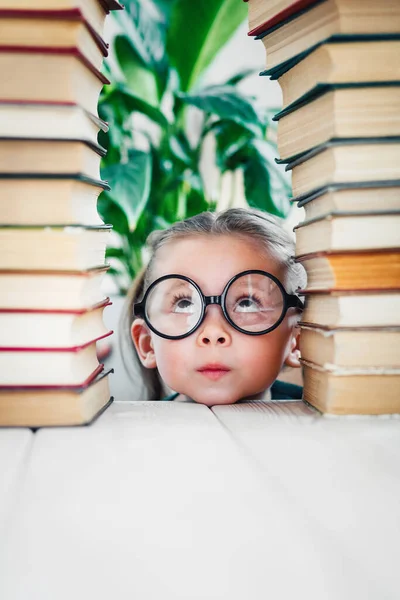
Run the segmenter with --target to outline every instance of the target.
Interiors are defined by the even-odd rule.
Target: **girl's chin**
[[[265,390],[257,393],[250,393],[249,395],[237,397],[229,396],[206,394],[208,395],[194,397],[194,396],[189,397],[191,400],[199,404],[203,404],[209,407],[220,405],[229,405],[234,404],[241,401],[245,402],[258,400],[267,399]]]
[[[199,404],[203,404],[206,406],[210,407],[218,405],[228,405],[236,403],[240,398],[230,396],[212,395],[204,395],[206,396],[190,397],[193,401]]]

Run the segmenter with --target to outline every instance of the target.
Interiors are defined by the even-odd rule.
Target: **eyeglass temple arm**
[[[288,294],[290,295],[287,295],[288,304],[288,308],[291,307],[299,308],[301,310],[305,309],[304,308],[304,304],[302,300],[296,295],[292,294]]]
[[[139,302],[134,304],[134,316],[139,317],[143,317],[144,315],[144,307],[143,302]]]

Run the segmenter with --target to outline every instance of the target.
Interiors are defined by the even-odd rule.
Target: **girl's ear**
[[[301,367],[300,358],[299,340],[300,334],[300,328],[294,327],[291,335],[289,351],[284,362],[285,365],[295,368]]]
[[[132,324],[131,329],[131,336],[140,360],[143,366],[150,369],[156,368],[157,364],[150,332],[143,319],[135,319]]]

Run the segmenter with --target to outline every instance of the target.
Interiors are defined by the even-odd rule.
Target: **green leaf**
[[[247,128],[234,122],[227,120],[221,120],[217,122],[218,126],[214,128],[216,143],[216,161],[218,166],[222,172],[229,169],[233,170],[237,168],[243,160],[241,157],[241,150],[245,149],[253,135]]]
[[[290,186],[283,177],[278,166],[271,159],[272,149],[270,144],[259,140],[255,140],[249,154],[249,159],[244,167],[244,180],[246,200],[250,206],[260,209],[283,218],[288,214],[290,207],[289,197],[290,195]]]
[[[134,92],[136,96],[152,106],[158,106],[159,102],[157,83],[154,72],[141,58],[133,46],[130,39],[124,35],[117,35],[114,40],[114,47],[117,59],[125,77],[127,86]]]
[[[128,222],[129,230],[134,231],[138,220],[147,203],[150,191],[151,175],[151,158],[149,154],[136,149],[131,149],[128,153],[128,161],[125,163],[121,163],[109,166],[103,169],[102,176],[109,181],[113,201],[120,207],[125,214]]]
[[[229,78],[226,82],[225,85],[229,85],[234,86],[241,82],[244,79],[259,72],[259,69],[246,69]],[[278,110],[275,112],[278,112],[279,108]]]
[[[109,192],[104,192],[99,196],[97,207],[99,213],[104,222],[113,225],[113,231],[121,235],[125,235],[128,234],[129,230],[127,219],[123,211],[113,199]]]
[[[184,132],[180,132],[174,136],[170,136],[169,143],[170,149],[174,157],[181,161],[187,166],[191,166],[193,162],[193,153],[186,138],[183,133]]]
[[[106,252],[106,258],[113,258],[124,259],[125,257],[125,253],[122,247],[107,247]]]
[[[182,91],[186,91],[192,88],[198,78],[210,64],[219,51],[230,38],[240,24],[247,19],[247,5],[240,0],[176,0],[167,32],[167,49],[171,62],[179,73]]]
[[[107,133],[100,131],[98,138],[99,143],[107,150],[107,156],[103,160],[108,164],[110,161],[110,152],[113,148],[117,150],[117,155],[120,156],[120,150],[123,145],[124,133],[123,129],[124,117],[122,113],[122,107],[121,103],[112,102],[112,97],[110,94],[105,101],[99,104],[99,116],[109,124],[109,129]]]
[[[124,2],[125,10],[114,13],[116,19],[127,38],[133,50],[141,62],[148,70],[153,72],[158,90],[158,97],[161,98],[167,83],[169,68],[165,46],[166,30],[168,23],[166,15],[159,11],[155,10],[153,2],[144,2],[141,0],[129,0]]]
[[[194,106],[208,113],[214,114],[221,118],[233,121],[244,126],[258,136],[262,135],[264,126],[255,110],[251,101],[246,97],[242,95],[233,86],[210,86],[200,91],[196,94],[178,94],[183,102]]]
[[[141,98],[135,95],[132,91],[122,84],[118,84],[112,92],[104,101],[104,104],[100,103],[99,108],[100,110],[104,105],[107,107],[116,107],[123,108],[127,114],[134,112],[138,112],[144,114],[151,119],[151,120],[164,128],[168,127],[169,123],[164,114],[157,108],[153,106]]]
[[[176,0],[153,0],[154,3],[162,14],[163,14],[165,21],[169,21],[173,8],[175,1]]]
[[[204,193],[200,192],[196,187],[192,187],[187,194],[186,203],[186,211],[185,218],[188,218],[200,213],[208,210],[209,206],[204,196]]]

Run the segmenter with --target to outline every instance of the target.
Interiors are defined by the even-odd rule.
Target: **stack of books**
[[[249,0],[250,35],[255,35],[266,47],[267,69],[261,73],[279,81],[283,96],[283,109],[277,114],[279,159],[292,173],[293,201],[305,208],[305,220],[296,227],[296,258],[307,270],[306,307],[302,317],[301,351],[304,368],[304,399],[323,412],[338,414],[363,413],[364,414],[400,413],[400,2],[396,0],[296,0]]]
[[[101,281],[106,271],[105,250],[112,226],[103,224],[96,209],[98,195],[109,186],[100,177],[100,161],[105,152],[96,140],[99,130],[107,130],[107,124],[98,118],[97,105],[101,87],[109,81],[99,72],[108,49],[102,34],[108,10],[123,8],[114,0],[0,0],[0,67],[3,82],[0,95],[0,425],[36,427],[87,424],[110,404],[108,376],[97,358],[96,341],[111,334],[103,323],[103,310],[110,303],[101,290]]]

